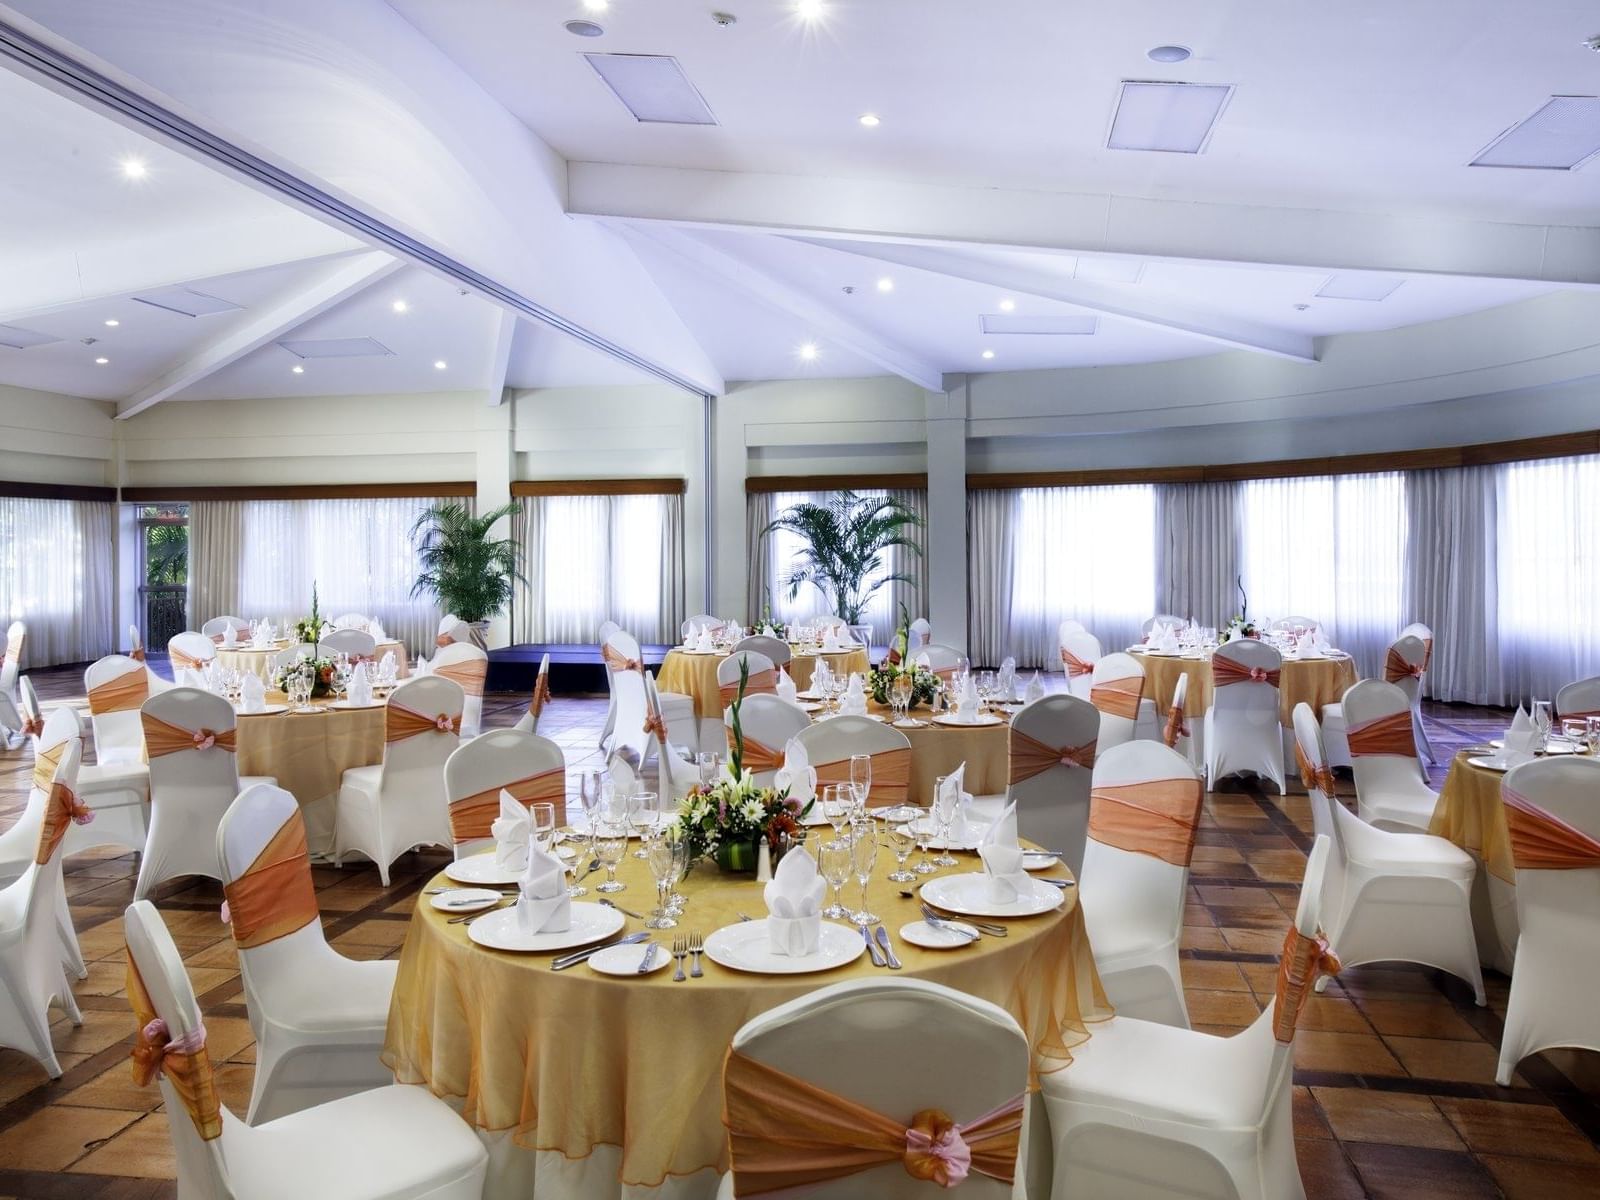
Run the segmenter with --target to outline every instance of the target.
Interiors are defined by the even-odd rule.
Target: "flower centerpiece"
[[[725,774],[712,784],[697,784],[680,800],[672,828],[688,845],[691,861],[711,856],[722,869],[740,873],[756,869],[760,841],[767,840],[776,859],[788,840],[798,840],[802,832],[800,820],[811,807],[789,799],[788,792],[756,785],[752,773],[743,768],[743,735],[739,716],[748,680],[748,666],[742,665],[737,696],[730,706],[732,744]]]
[[[1242,587],[1242,575],[1235,578],[1241,598],[1241,612],[1230,618],[1224,627],[1222,641],[1225,643],[1247,638],[1252,639],[1260,639],[1262,629],[1249,617],[1247,595]]]
[[[874,701],[881,705],[889,705],[896,680],[903,676],[911,678],[912,690],[907,709],[913,708],[922,703],[932,703],[940,682],[937,677],[929,668],[917,666],[909,660],[910,617],[903,603],[900,607],[901,619],[886,656],[880,666],[869,673],[868,685]]]
[[[326,697],[334,692],[333,677],[336,665],[333,659],[320,657],[299,658],[272,673],[271,689],[287,694],[293,677],[297,675],[303,676],[309,673],[311,681],[310,697],[315,698]]]
[[[320,613],[317,583],[314,581],[310,616],[301,618],[293,626],[294,640],[301,644],[316,645],[331,629]]]

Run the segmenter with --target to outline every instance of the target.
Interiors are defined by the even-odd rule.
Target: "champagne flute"
[[[687,897],[678,891],[677,885],[686,877],[691,860],[689,842],[675,826],[667,831],[666,836],[672,848],[673,873],[667,899],[668,913],[674,917],[681,916],[687,904]]]
[[[870,795],[872,778],[872,760],[870,754],[853,754],[850,759],[850,786],[857,810],[864,811]]]
[[[851,845],[852,866],[855,877],[861,888],[861,909],[850,916],[855,924],[865,927],[877,923],[879,918],[868,909],[867,890],[877,859],[878,845],[875,830],[869,826],[858,829]]]
[[[647,929],[666,929],[675,928],[677,923],[671,911],[669,897],[674,881],[674,844],[662,832],[658,831],[649,836],[646,845],[647,861],[657,889],[657,906],[644,923]]]
[[[942,844],[940,854],[932,860],[936,866],[947,867],[960,865],[950,853],[950,839],[959,802],[959,798],[947,798],[945,784],[947,777],[937,777],[935,788],[935,798],[931,811],[937,834]]]
[[[627,841],[628,829],[624,821],[614,819],[612,815],[601,816],[596,830],[595,841],[596,856],[607,871],[607,880],[597,886],[597,891],[606,894],[613,894],[626,890],[626,885],[616,880],[616,871],[624,856]]]
[[[580,847],[585,847],[588,853],[580,853],[574,864],[574,881],[567,891],[570,898],[577,898],[588,894],[588,888],[581,881],[588,872],[590,862],[596,858],[595,847],[595,833],[600,813],[601,777],[599,771],[588,771],[579,776],[580,793],[580,805],[584,818],[583,831],[575,840]]]
[[[627,819],[632,828],[639,832],[642,840],[644,832],[655,828],[658,824],[657,817],[658,793],[647,790],[636,790],[627,799]],[[632,854],[635,859],[644,860],[648,857],[646,849],[642,846]]]
[[[842,919],[850,917],[849,910],[844,907],[841,900],[841,889],[850,877],[853,864],[851,844],[841,838],[825,842],[819,849],[819,868],[823,877],[833,888],[833,903],[823,910],[821,915],[833,919]]]

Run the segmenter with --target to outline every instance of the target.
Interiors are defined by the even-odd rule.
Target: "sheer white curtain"
[[[516,641],[539,643],[590,643],[601,623],[610,618],[645,643],[675,644],[684,615],[683,498],[682,494],[524,496],[521,525],[530,589],[519,588],[513,624]]]
[[[1242,571],[1252,617],[1260,620],[1299,614],[1322,622],[1335,644],[1351,652],[1365,676],[1381,672],[1383,651],[1402,625],[1401,610],[1406,544],[1405,481],[1400,473],[1256,480],[1244,482],[1241,494]]]
[[[1429,698],[1491,705],[1506,702],[1498,614],[1498,503],[1496,466],[1476,466],[1408,472],[1405,479],[1408,534],[1404,621],[1420,620],[1434,632],[1434,651],[1424,685]]]
[[[0,497],[0,631],[13,620],[23,620],[28,630],[22,669],[62,663],[90,661],[114,651],[113,608],[114,505],[110,502]]]
[[[418,517],[436,501],[431,497],[196,502],[191,509],[193,546],[191,623],[197,628],[206,619],[226,613],[248,619],[295,620],[309,613],[313,582],[317,586],[321,612],[329,618],[351,610],[379,618],[387,632],[415,651],[431,652],[440,612],[431,600],[410,596],[419,568],[411,529]]]

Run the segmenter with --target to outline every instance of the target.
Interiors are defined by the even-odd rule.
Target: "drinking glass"
[[[596,828],[595,847],[596,855],[607,873],[606,881],[598,885],[596,890],[601,893],[613,894],[626,890],[626,885],[616,880],[616,871],[624,855],[627,842],[628,828],[625,822],[602,816]]]
[[[642,836],[644,832],[655,828],[658,823],[658,813],[659,797],[657,792],[645,790],[637,790],[628,797],[626,811],[629,825]],[[647,850],[642,846],[632,854],[635,859],[643,860],[647,858]]]
[[[872,777],[872,760],[869,754],[852,754],[850,761],[850,786],[856,808],[860,810],[864,809],[870,794]]]
[[[819,870],[823,877],[833,888],[833,903],[822,911],[821,915],[831,919],[848,918],[850,914],[841,901],[841,889],[850,876],[853,864],[851,843],[842,839],[836,839],[824,843],[819,849]]]
[[[836,838],[840,836],[849,819],[851,808],[851,800],[844,786],[831,784],[822,786],[820,802],[822,814],[833,827]]]
[[[702,752],[697,753],[697,764],[699,771],[699,778],[702,785],[709,786],[716,782],[720,757],[714,752]]]
[[[541,851],[548,852],[552,849],[556,825],[554,804],[549,802],[535,802],[528,806],[533,832],[534,841]]]
[[[887,833],[889,846],[897,861],[897,868],[886,877],[890,880],[899,883],[915,882],[917,875],[906,867],[907,861],[916,847],[916,837],[912,823],[921,814],[917,808],[902,806],[885,812]]]
[[[861,889],[861,909],[851,915],[851,921],[860,926],[869,926],[878,922],[879,918],[869,910],[867,899],[867,887],[876,864],[878,847],[875,831],[872,827],[861,827],[851,843],[851,853],[853,873]]]
[[[1591,755],[1600,753],[1600,717],[1587,717],[1586,722],[1585,742]]]
[[[644,922],[646,929],[664,929],[675,928],[677,924],[671,911],[669,898],[674,882],[674,843],[661,833],[657,831],[649,837],[646,844],[647,861],[657,889],[657,906]]]
[[[937,822],[933,814],[933,807],[917,810],[917,815],[909,823],[917,837],[921,852],[920,859],[912,869],[916,874],[925,875],[937,872],[938,867],[929,857],[931,841],[937,830]]]
[[[1562,723],[1562,733],[1564,738],[1576,748],[1583,746],[1587,726],[1584,718],[1563,718]]]
[[[950,853],[950,838],[959,801],[947,799],[945,795],[945,777],[938,777],[936,781],[935,798],[930,810],[937,833],[942,843],[942,851],[933,861],[938,867],[949,867],[959,865]]]
[[[580,775],[580,802],[584,818],[583,830],[574,839],[580,849],[574,864],[574,882],[568,889],[569,897],[575,898],[587,895],[588,889],[581,881],[588,873],[590,862],[598,857],[595,851],[596,830],[602,810],[601,800],[602,796],[601,776],[598,771],[589,771]]]
[[[673,858],[673,874],[668,893],[668,913],[674,917],[681,916],[687,905],[687,897],[677,890],[677,886],[687,875],[691,859],[689,843],[677,829],[670,829],[666,835],[672,848]]]
[[[1542,700],[1534,700],[1532,706],[1532,721],[1538,736],[1538,746],[1541,751],[1547,747],[1552,722],[1552,706],[1550,701]]]
[[[898,712],[898,720],[904,721],[909,719],[909,707],[913,692],[913,681],[910,675],[902,674],[895,678],[893,685],[893,695],[896,701]]]

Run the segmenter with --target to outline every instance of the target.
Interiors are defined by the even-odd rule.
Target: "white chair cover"
[[[494,844],[487,827],[498,814],[500,790],[509,789],[526,803],[534,802],[528,796],[555,804],[557,826],[566,824],[565,785],[565,760],[561,747],[547,738],[515,729],[496,729],[462,744],[444,764],[444,781],[455,857],[459,860]]]
[[[80,767],[77,789],[81,799],[96,813],[94,822],[69,829],[63,852],[69,855],[104,846],[115,846],[142,852],[148,836],[149,776],[140,721],[140,706],[153,692],[150,686],[153,675],[142,663],[122,656],[108,656],[91,665],[85,672],[97,762]],[[21,682],[25,710],[34,718],[41,711],[31,683],[25,676]],[[74,713],[80,736],[82,725]]]
[[[1555,711],[1560,718],[1586,718],[1591,716],[1600,717],[1600,675],[1566,684],[1556,692]]]
[[[442,617],[439,623],[435,641],[436,646],[441,647],[456,643],[465,644],[474,644],[472,626],[452,613]]]
[[[784,752],[789,739],[798,735],[812,724],[809,714],[797,706],[774,695],[748,695],[741,707],[740,723],[744,741],[744,767],[751,771],[759,787],[771,786],[777,769],[782,765]],[[727,738],[728,754],[732,749],[731,709],[724,712],[724,721],[728,725]]]
[[[1103,655],[1100,641],[1075,622],[1069,622],[1077,628],[1067,629],[1068,622],[1063,622],[1058,638],[1063,669],[1071,694],[1088,701],[1091,695],[1093,669]]]
[[[773,694],[776,681],[776,670],[774,662],[764,654],[755,650],[736,650],[718,663],[716,671],[717,680],[723,699],[722,707],[725,713],[737,693],[742,664],[748,667],[747,696],[759,694]]]
[[[697,631],[703,628],[708,628],[714,633],[721,630],[724,626],[725,622],[712,614],[702,613],[687,617],[680,625],[680,637],[687,638],[692,630]]]
[[[1120,651],[1097,659],[1090,677],[1088,697],[1100,713],[1099,749],[1101,753],[1134,739],[1139,708],[1142,701],[1146,678],[1144,667],[1134,656]]]
[[[692,765],[695,760],[688,751],[683,752],[667,738],[661,737],[661,730],[670,731],[654,678],[646,673],[638,676],[643,688],[648,724],[647,751],[650,740],[656,743],[659,775],[658,789],[663,801],[680,799],[697,781],[696,768]],[[619,704],[619,721],[623,712]]]
[[[1207,789],[1212,790],[1226,776],[1248,771],[1275,783],[1281,796],[1287,792],[1284,765],[1284,738],[1279,709],[1279,680],[1282,664],[1280,653],[1269,644],[1251,639],[1240,639],[1217,648],[1212,658],[1213,699],[1204,721],[1204,743]],[[1232,678],[1242,671],[1247,678]]]
[[[354,630],[368,632],[371,622],[367,616],[358,612],[347,612],[333,619],[332,624],[335,630]]]
[[[550,654],[546,652],[542,656],[529,706],[514,728],[521,732],[536,733],[543,708],[550,700],[549,679]],[[614,706],[608,702],[608,725],[601,739],[602,743],[610,732],[609,723],[614,718]]]
[[[168,640],[168,652],[173,681],[175,685],[199,688],[204,684],[199,672],[215,658],[216,644],[205,633],[183,632]]]
[[[783,639],[756,634],[752,634],[741,639],[733,648],[735,654],[745,651],[753,651],[763,656],[774,665],[785,666],[792,660],[792,652],[787,642]]]
[[[965,657],[959,649],[943,644],[930,642],[917,649],[915,657],[919,659],[926,654],[929,668],[936,674],[947,677],[952,672],[958,669],[961,661]]]
[[[1410,701],[1400,686],[1371,678],[1358,683],[1346,692],[1341,706],[1351,753],[1360,817],[1378,828],[1406,832],[1427,832],[1439,797],[1422,779],[1416,758]],[[1363,742],[1390,749],[1363,753]],[[1376,733],[1378,741],[1369,742]]]
[[[1399,638],[1414,637],[1424,643],[1423,674],[1417,678],[1417,702],[1413,707],[1413,719],[1415,735],[1419,750],[1429,764],[1435,764],[1437,759],[1428,738],[1420,709],[1420,704],[1425,684],[1425,673],[1431,666],[1435,640],[1434,634],[1430,627],[1420,622],[1414,622],[1401,629]]]
[[[1171,613],[1158,613],[1142,623],[1141,628],[1141,634],[1148,635],[1158,625],[1165,625],[1169,627],[1181,627],[1187,624],[1186,619]]]
[[[201,627],[199,632],[209,638],[214,638],[218,635],[225,635],[229,627],[236,631],[236,636],[240,634],[246,635],[240,640],[248,640],[249,623],[241,618],[229,615],[224,615],[206,621]]]
[[[1285,616],[1273,620],[1268,627],[1268,632],[1308,632],[1323,629],[1322,623],[1312,618],[1301,616]]]
[[[667,727],[667,740],[692,758],[698,753],[702,738],[693,698],[684,694],[658,691],[661,712]],[[613,632],[602,645],[602,654],[613,689],[615,689],[619,672],[644,673],[640,643],[630,634],[620,629]],[[616,744],[634,744],[620,741],[620,736],[627,736],[627,731],[621,731]],[[613,724],[613,733],[618,734],[620,717]],[[720,725],[708,718],[708,723]]]
[[[318,645],[318,656],[331,658],[341,653],[348,655],[353,660],[368,660],[375,657],[377,640],[369,633],[363,630],[352,628],[339,628],[324,637]]]
[[[926,618],[920,617],[911,622],[909,629],[909,650],[915,650],[927,645],[931,640],[931,624]]]
[[[432,673],[455,680],[462,688],[464,696],[460,733],[461,738],[475,738],[481,730],[483,699],[489,655],[484,650],[468,642],[455,642],[438,649],[432,660]]]
[[[872,787],[867,804],[873,808],[906,801],[910,757],[910,742],[904,733],[881,722],[858,716],[837,716],[811,725],[797,735],[809,763],[818,773],[818,790],[827,784],[849,781],[849,759],[858,753],[874,756]],[[901,758],[905,761],[907,779],[896,778],[890,763]]]
[[[1003,804],[981,814],[986,817],[997,816],[1004,806],[1015,802],[1018,834],[1041,846],[1057,850],[1076,877],[1082,873],[1088,825],[1092,771],[1098,747],[1101,714],[1086,700],[1067,693],[1046,696],[1026,706],[1012,718],[1009,737],[1009,781]],[[1058,756],[1051,764],[1042,747]]]

